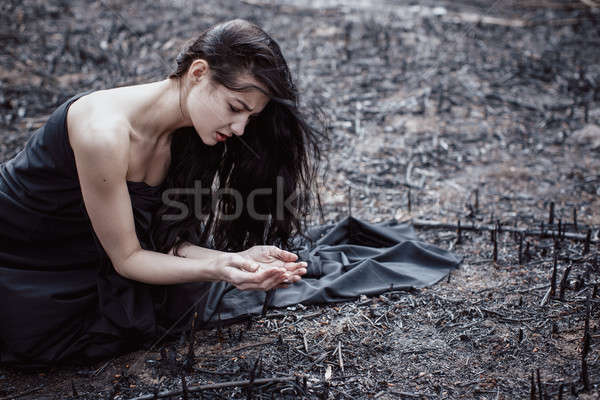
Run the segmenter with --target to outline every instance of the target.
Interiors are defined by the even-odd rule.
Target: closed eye
[[[235,113],[241,112],[243,110],[236,108],[230,104],[229,103],[230,110]],[[249,116],[249,120],[258,117],[258,113],[254,114],[252,114]]]

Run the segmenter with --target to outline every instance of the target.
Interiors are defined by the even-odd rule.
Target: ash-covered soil
[[[57,367],[33,374],[0,368],[0,399],[131,398],[176,390],[215,383],[252,380],[250,387],[239,384],[176,395],[170,398],[381,398],[504,399],[529,398],[599,398],[600,362],[598,229],[600,222],[600,11],[591,1],[471,1],[447,2],[292,0],[201,1],[181,0],[151,2],[10,0],[0,4],[0,129],[0,161],[11,158],[57,106],[77,92],[146,82],[162,78],[170,72],[179,48],[206,26],[239,16],[257,22],[279,42],[297,79],[307,110],[318,110],[328,122],[332,139],[326,173],[320,186],[324,213],[314,212],[314,222],[334,222],[349,214],[374,222],[390,219],[485,225],[482,230],[418,229],[421,239],[451,249],[464,258],[461,267],[435,286],[417,291],[399,291],[334,305],[287,308],[228,327],[196,331],[190,336],[93,365]],[[584,238],[590,230],[590,241],[570,238],[575,233]],[[529,235],[510,233],[509,229],[525,229]]]

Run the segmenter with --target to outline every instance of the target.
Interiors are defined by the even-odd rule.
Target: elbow
[[[113,267],[115,271],[119,275],[127,279],[134,279],[130,273],[131,269],[131,265],[134,261],[135,257],[139,250],[136,250],[123,257],[118,258],[118,259],[113,261]]]
[[[131,279],[129,275],[127,273],[127,269],[123,262],[113,262],[113,267],[116,273],[122,277],[129,279]]]

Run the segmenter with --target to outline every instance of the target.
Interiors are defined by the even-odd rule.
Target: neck
[[[180,89],[180,83],[173,79],[166,79],[164,80],[150,83],[145,85],[145,90],[141,92],[143,99],[139,104],[138,110],[134,110],[132,121],[133,129],[145,138],[157,142],[170,142],[171,135],[177,129],[193,125],[188,115],[184,113],[183,100],[184,102],[184,94]]]

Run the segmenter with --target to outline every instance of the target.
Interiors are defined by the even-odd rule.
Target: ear
[[[188,72],[188,76],[192,82],[198,82],[207,77],[210,69],[208,64],[206,60],[202,59],[195,59],[190,65]]]

